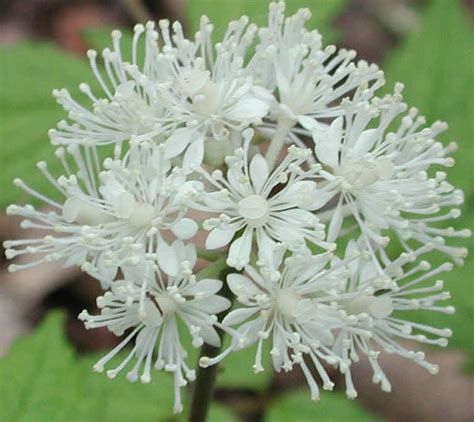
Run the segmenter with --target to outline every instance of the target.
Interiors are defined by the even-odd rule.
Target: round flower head
[[[411,251],[410,239],[419,244],[432,244],[434,248],[447,254],[460,264],[467,251],[463,249],[445,245],[445,237],[463,237],[471,235],[468,230],[457,231],[451,228],[439,228],[436,223],[460,216],[460,211],[457,207],[463,203],[463,193],[447,183],[445,173],[439,171],[432,175],[432,166],[453,166],[453,160],[446,155],[453,150],[453,145],[444,146],[434,139],[447,125],[438,121],[429,128],[419,129],[424,122],[424,117],[417,117],[417,109],[410,109],[397,128],[393,128],[393,120],[407,108],[402,102],[400,93],[403,86],[397,84],[395,95],[360,103],[356,106],[348,104],[344,115],[333,121],[325,137],[315,138],[315,155],[325,168],[320,174],[327,182],[325,186],[320,183],[320,190],[338,199],[328,229],[328,240],[333,241],[338,237],[345,216],[352,216],[358,225],[366,245],[374,254],[378,251],[388,260],[383,249],[389,241],[387,230],[392,230],[407,252]],[[377,118],[377,124],[369,126]]]
[[[311,398],[315,400],[319,399],[319,390],[316,382],[303,357],[307,356],[312,362],[323,382],[323,388],[331,390],[334,386],[322,364],[339,365],[345,363],[341,357],[332,351],[334,340],[333,330],[342,326],[344,321],[338,311],[337,300],[350,300],[364,293],[337,294],[336,286],[343,284],[348,275],[345,266],[355,257],[350,257],[344,262],[324,270],[331,258],[331,254],[302,256],[296,255],[285,260],[284,265],[280,265],[283,254],[275,257],[274,264],[281,271],[281,275],[275,278],[278,271],[263,264],[259,272],[252,266],[245,266],[246,275],[230,274],[227,278],[228,285],[241,306],[230,312],[221,323],[230,327],[236,326],[232,343],[229,348],[214,358],[203,357],[200,361],[201,366],[215,364],[232,352],[257,344],[255,363],[253,367],[256,373],[263,371],[262,360],[263,342],[271,342],[271,353],[274,369],[279,373],[282,369],[289,372],[296,365],[300,366],[305,376],[311,391]]]
[[[199,198],[203,205],[195,204],[196,208],[215,213],[220,213],[219,217],[206,220],[203,227],[211,232],[206,241],[206,249],[215,249],[231,243],[229,250],[227,264],[240,270],[249,262],[254,234],[256,238],[258,254],[261,260],[266,253],[270,253],[275,242],[284,243],[290,250],[302,253],[309,253],[307,241],[326,249],[333,249],[334,245],[324,241],[324,227],[310,210],[320,207],[314,179],[319,169],[318,164],[306,170],[301,166],[308,163],[309,151],[292,146],[281,163],[271,172],[264,158],[259,153],[250,158],[250,144],[254,132],[249,128],[244,134],[244,147],[237,150],[234,156],[228,156],[226,160],[228,167],[226,178],[219,169],[210,175],[202,168],[197,169],[204,177],[210,187],[210,191],[203,192]]]
[[[42,238],[11,241],[5,243],[8,258],[24,254],[43,254],[42,258],[30,264],[10,266],[12,270],[47,261],[65,259],[65,265],[78,265],[92,274],[111,281],[115,276],[118,266],[140,262],[143,255],[157,256],[158,262],[167,273],[175,275],[179,269],[178,262],[162,236],[162,230],[169,230],[180,239],[188,239],[197,232],[197,223],[184,217],[186,210],[182,205],[182,198],[186,191],[187,182],[181,171],[169,172],[169,163],[163,157],[162,148],[152,148],[145,143],[139,148],[132,148],[123,159],[105,159],[102,171],[98,166],[97,157],[86,147],[82,153],[78,146],[68,146],[67,153],[61,148],[57,150],[57,155],[63,164],[66,174],[55,180],[48,171],[45,163],[40,163],[39,168],[65,198],[60,202],[53,201],[34,191],[18,180],[17,185],[52,207],[51,211],[37,210],[30,205],[22,206],[11,205],[7,213],[27,217],[22,226],[39,228],[51,232]],[[65,159],[69,154],[77,170],[72,174],[70,160]]]
[[[402,84],[395,85],[395,94],[376,98],[376,90],[384,84],[383,73],[374,65],[355,60],[355,52],[322,46],[320,33],[304,28],[311,14],[306,8],[286,17],[284,2],[270,3],[268,25],[259,29],[245,16],[229,24],[221,41],[212,42],[213,25],[202,16],[198,33],[188,40],[180,24],[164,20],[135,25],[130,54],[125,54],[119,31],[112,31],[112,47],[102,51],[100,64],[96,50],[87,53],[96,84],[79,84],[89,104],[74,100],[67,90],[56,90],[53,94],[69,116],[49,133],[63,171],[57,179],[41,161],[38,168],[56,191],[54,198],[41,194],[16,178],[15,184],[44,204],[44,208],[11,205],[6,212],[26,218],[21,227],[37,229],[33,238],[4,242],[7,259],[20,258],[9,270],[32,267],[43,262],[61,260],[65,266],[75,265],[97,278],[105,292],[97,299],[99,315],[79,314],[87,328],[106,327],[123,341],[94,365],[112,379],[129,365],[127,379],[150,382],[153,367],[173,374],[176,413],[182,410],[181,389],[197,376],[187,363],[186,337],[195,349],[205,343],[220,348],[218,329],[231,336],[230,345],[213,356],[202,355],[199,363],[203,368],[217,363],[230,354],[255,345],[254,372],[263,371],[263,355],[269,357],[276,372],[301,368],[314,400],[320,398],[317,377],[328,391],[334,386],[327,372],[327,364],[339,370],[345,379],[347,396],[357,396],[351,374],[352,364],[366,356],[374,372],[373,380],[387,392],[392,388],[378,361],[379,353],[396,353],[435,373],[438,367],[426,362],[423,353],[410,350],[407,340],[444,346],[452,331],[432,327],[412,320],[412,310],[452,313],[454,308],[437,304],[450,297],[440,280],[425,286],[425,280],[453,267],[450,262],[433,269],[420,256],[435,249],[462,263],[467,249],[446,244],[449,237],[469,237],[470,231],[445,227],[448,220],[459,217],[464,194],[448,183],[444,168],[455,164],[449,156],[455,144],[444,146],[435,139],[447,126],[438,121],[428,128],[418,112],[401,101]],[[235,295],[235,306],[219,323],[217,315],[231,306],[231,301],[218,295],[223,282],[210,278],[197,281],[192,272],[198,251],[206,266],[201,274],[228,274],[226,295]],[[204,250],[182,243],[194,237],[200,227],[207,232]],[[403,252],[396,260],[386,252],[390,235]],[[349,241],[344,257],[333,256],[333,250]],[[130,345],[117,367],[110,361]],[[190,211],[203,220],[200,226],[188,216]]]
[[[438,302],[451,298],[448,292],[443,292],[443,282],[439,280],[428,286],[424,282],[445,271],[450,271],[454,266],[450,263],[445,263],[434,269],[430,269],[429,262],[422,261],[408,269],[402,268],[412,262],[420,255],[432,249],[431,246],[425,246],[412,253],[403,253],[400,257],[384,268],[385,274],[381,276],[371,259],[358,258],[349,263],[350,275],[346,285],[339,293],[344,296],[349,293],[368,292],[348,300],[339,300],[340,305],[350,319],[358,316],[358,322],[340,329],[332,350],[346,361],[359,362],[359,354],[366,355],[373,370],[375,383],[380,383],[383,391],[391,392],[391,385],[379,364],[377,359],[381,352],[395,353],[420,365],[434,374],[438,372],[438,367],[425,361],[424,352],[409,350],[404,342],[408,340],[434,345],[447,346],[447,338],[453,334],[450,329],[439,329],[404,318],[405,311],[425,310],[450,314],[454,312],[453,306],[441,306]],[[351,376],[350,365],[343,365],[339,368],[345,375],[347,396],[354,399],[357,395]],[[359,247],[351,240],[346,250],[347,255],[354,256]]]
[[[231,304],[228,300],[215,294],[222,288],[222,281],[211,279],[197,280],[191,271],[196,259],[195,249],[191,246],[185,247],[182,242],[176,241],[172,246],[181,263],[181,268],[177,277],[167,276],[159,270],[159,266],[149,263],[141,267],[123,267],[124,278],[113,282],[109,290],[96,300],[101,313],[95,317],[84,310],[79,316],[85,323],[86,328],[106,327],[113,333],[119,336],[127,334],[122,342],[93,366],[96,371],[102,372],[105,365],[127,345],[134,340],[133,348],[118,366],[105,372],[109,378],[114,378],[135,357],[136,363],[127,374],[128,381],[135,381],[139,378],[144,383],[150,382],[152,366],[158,370],[163,369],[173,374],[175,389],[175,398],[174,409],[175,413],[182,412],[182,406],[180,389],[195,379],[195,371],[189,368],[185,361],[188,353],[183,346],[178,328],[178,321],[182,321],[193,339],[192,347],[199,347],[205,342],[216,347],[220,345],[220,339],[214,327],[217,320],[216,314],[228,308]]]

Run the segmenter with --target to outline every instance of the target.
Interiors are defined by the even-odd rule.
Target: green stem
[[[220,276],[223,270],[227,268],[226,261],[226,257],[225,255],[220,258],[213,262],[212,262],[198,273],[197,274],[197,279],[200,280],[206,278],[214,278]],[[226,280],[221,280],[224,282]]]
[[[204,368],[200,367],[198,363],[196,379],[194,384],[193,393],[189,418],[189,422],[205,422],[207,417],[210,405],[213,399],[213,396],[218,366],[217,364]],[[233,270],[225,265],[225,257],[223,257],[199,273],[200,275],[204,273],[207,278],[211,274],[219,274],[219,279],[225,282],[226,275]],[[213,357],[218,355],[221,350],[224,332],[220,331],[219,335],[221,339],[221,346],[217,347],[206,344],[203,345],[200,352],[200,357]],[[222,292],[222,296],[231,299],[233,295],[225,283]],[[225,312],[218,316],[221,321]],[[210,266],[214,268],[208,270]]]
[[[278,158],[280,152],[284,144],[284,142],[289,132],[294,124],[293,120],[286,118],[279,118],[277,124],[277,128],[273,138],[271,140],[267,151],[265,156],[269,169],[272,170]]]
[[[222,253],[217,251],[211,250],[206,250],[201,248],[197,248],[197,251],[198,257],[207,261],[217,261],[221,256],[222,258]]]

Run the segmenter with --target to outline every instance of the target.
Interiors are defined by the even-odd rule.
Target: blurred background
[[[111,43],[109,35],[111,28],[130,30],[135,23],[164,18],[182,21],[189,34],[195,32],[200,14],[207,14],[215,24],[217,35],[222,34],[228,20],[246,14],[259,24],[265,21],[267,0],[0,0],[0,240],[39,236],[32,229],[20,230],[17,218],[6,217],[3,210],[11,202],[24,202],[28,199],[10,183],[18,175],[40,190],[43,186],[34,164],[40,160],[53,161],[53,149],[49,146],[46,132],[65,116],[50,95],[52,89],[65,87],[77,94],[79,82],[91,79],[84,53],[90,48],[103,48]],[[452,182],[466,192],[466,212],[456,226],[473,228],[472,200],[473,196],[474,48],[474,0],[293,0],[287,2],[289,11],[308,6],[314,15],[308,27],[317,27],[328,43],[357,50],[359,58],[379,64],[386,72],[389,90],[396,80],[404,81],[406,99],[431,121],[442,118],[451,128],[442,140],[458,142],[457,165],[451,170]],[[448,349],[426,349],[431,361],[441,366],[440,374],[432,376],[419,367],[390,356],[382,359],[382,364],[393,383],[393,394],[382,393],[372,382],[368,363],[363,361],[353,370],[360,397],[354,402],[347,402],[342,393],[324,394],[320,405],[311,403],[300,373],[272,376],[269,371],[256,382],[250,370],[245,375],[242,364],[252,356],[242,356],[229,362],[221,371],[216,397],[222,406],[214,420],[271,421],[348,421],[474,421],[473,340],[474,316],[473,259],[468,259],[465,266],[446,276],[446,288],[452,292],[456,316],[421,317],[437,325],[453,327],[455,334]],[[12,393],[10,383],[25,396],[43,401],[49,396],[37,386],[24,390],[31,374],[27,362],[50,347],[67,350],[70,355],[62,370],[72,375],[82,360],[93,362],[92,354],[109,349],[117,343],[117,339],[105,330],[86,331],[76,317],[83,308],[94,310],[96,297],[101,293],[98,284],[79,271],[49,264],[16,273],[9,273],[2,253],[0,257],[0,409],[3,400],[18,401],[19,396]],[[38,408],[24,397],[17,407],[24,420],[66,420],[51,416],[46,405],[38,414]],[[105,420],[128,420],[125,413],[113,417],[113,410],[107,410]],[[155,420],[137,410],[132,420]],[[48,319],[54,309],[61,309],[61,316]],[[96,388],[106,395],[109,384]],[[86,416],[76,417],[69,420],[93,420]],[[85,386],[77,381],[75,394]],[[50,362],[48,368],[54,373],[58,368]],[[117,395],[130,393],[126,386]],[[46,387],[54,382],[44,377]],[[149,389],[135,404],[151,393]],[[43,322],[47,328],[36,329]],[[163,420],[173,420],[164,413]]]

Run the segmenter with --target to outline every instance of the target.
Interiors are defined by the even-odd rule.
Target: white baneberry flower
[[[255,25],[248,25],[248,18],[244,17],[236,21],[230,23],[222,41],[213,46],[211,38],[213,27],[205,16],[201,18],[201,25],[192,48],[188,48],[186,60],[177,55],[171,58],[170,66],[173,70],[173,76],[160,92],[161,99],[174,111],[176,120],[180,125],[166,141],[167,152],[169,157],[177,156],[187,149],[183,157],[183,167],[187,168],[193,164],[201,164],[204,154],[204,142],[208,139],[230,142],[232,133],[238,133],[251,124],[260,123],[263,117],[267,115],[273,98],[267,90],[254,84],[252,75],[244,68],[244,56],[255,35],[256,29]],[[219,148],[216,144],[213,148]]]
[[[220,346],[220,338],[215,329],[217,319],[216,315],[231,306],[229,300],[216,294],[222,288],[222,282],[214,279],[205,279],[197,281],[191,270],[196,260],[195,248],[191,245],[185,246],[181,241],[175,241],[172,246],[181,263],[180,273],[175,277],[166,275],[159,270],[159,266],[148,263],[143,267],[123,267],[124,278],[113,282],[109,290],[97,299],[100,315],[91,315],[85,310],[78,317],[85,322],[86,328],[107,327],[110,331],[118,336],[126,335],[123,341],[94,365],[96,371],[102,372],[107,363],[130,343],[134,342],[132,349],[118,366],[105,372],[109,378],[113,378],[135,358],[137,362],[127,374],[127,379],[132,382],[139,379],[144,383],[151,382],[152,368],[172,372],[174,380],[174,412],[179,413],[183,409],[180,389],[195,379],[195,371],[188,366],[186,359],[188,352],[183,345],[178,327],[179,321],[183,322],[189,334],[193,338],[192,347],[199,347],[205,342],[214,346]]]
[[[265,265],[258,271],[252,266],[245,266],[246,275],[238,274],[230,274],[227,278],[227,283],[230,289],[235,295],[240,306],[228,313],[221,324],[231,327],[236,326],[231,345],[216,358],[201,357],[200,366],[214,365],[232,352],[257,344],[255,362],[253,368],[256,373],[263,371],[262,356],[264,342],[270,342],[273,366],[276,371],[291,371],[295,365],[301,367],[311,391],[311,398],[315,400],[319,399],[319,387],[305,360],[304,355],[310,359],[323,382],[323,389],[331,390],[334,385],[322,364],[337,365],[346,364],[340,356],[332,351],[334,340],[333,330],[346,325],[338,309],[337,300],[349,300],[366,293],[362,292],[350,293],[339,293],[337,286],[344,285],[348,274],[346,266],[356,255],[339,264],[325,269],[331,258],[330,252],[320,255],[296,255],[286,259],[281,266],[282,253],[274,262],[281,275],[276,281],[274,275],[277,271]]]
[[[335,241],[340,232],[345,216],[352,216],[360,228],[362,239],[374,255],[379,251],[387,262],[384,248],[389,240],[389,229],[396,235],[406,251],[411,251],[410,239],[420,244],[432,244],[434,248],[447,254],[460,264],[467,253],[466,249],[446,245],[445,238],[470,236],[470,231],[439,227],[438,223],[460,216],[459,206],[463,203],[463,192],[446,182],[446,173],[439,171],[433,172],[433,166],[453,166],[454,160],[447,156],[453,149],[453,144],[444,147],[435,137],[447,127],[445,123],[435,122],[431,127],[420,129],[426,119],[417,116],[417,110],[413,108],[402,118],[399,127],[393,127],[393,120],[407,108],[400,96],[402,85],[397,83],[395,95],[357,104],[348,104],[343,115],[332,122],[326,136],[315,138],[315,155],[325,169],[320,173],[327,185],[319,184],[320,190],[336,199],[336,207],[332,210],[328,230],[328,241]]]
[[[227,264],[240,270],[249,262],[255,236],[259,260],[265,260],[264,256],[272,251],[272,244],[282,243],[291,250],[301,253],[309,253],[308,241],[325,249],[334,249],[334,244],[325,241],[324,226],[310,210],[321,207],[323,200],[318,199],[315,178],[319,169],[318,165],[309,166],[305,171],[303,167],[309,156],[309,151],[291,146],[282,162],[271,172],[265,160],[260,154],[255,154],[251,159],[249,148],[254,133],[250,128],[243,133],[245,139],[243,148],[236,149],[235,155],[226,157],[228,168],[226,178],[220,170],[216,170],[210,174],[202,168],[197,169],[209,186],[209,191],[203,191],[199,197],[201,204],[194,205],[198,209],[220,214],[218,217],[207,219],[204,223],[204,228],[211,231],[206,240],[206,249],[216,249],[231,243],[228,253]]]
[[[41,258],[27,264],[10,266],[11,270],[29,267],[45,261],[64,260],[65,266],[78,265],[94,276],[112,281],[119,265],[131,265],[141,261],[144,255],[156,257],[164,272],[175,275],[179,269],[179,262],[162,236],[164,230],[171,232],[179,239],[189,239],[197,232],[197,223],[185,217],[186,209],[182,202],[188,188],[193,182],[187,182],[183,173],[177,169],[170,171],[170,163],[164,158],[163,147],[154,147],[142,142],[140,147],[130,149],[124,158],[107,158],[100,169],[95,148],[86,148],[82,151],[79,146],[71,145],[66,149],[60,148],[55,152],[63,165],[65,173],[56,180],[49,172],[45,162],[37,164],[40,170],[64,198],[59,202],[48,198],[30,188],[22,180],[16,180],[17,185],[53,209],[40,211],[29,205],[22,206],[12,205],[7,209],[8,214],[26,217],[21,226],[41,229],[50,232],[41,238],[9,241],[5,242],[7,258],[25,254],[40,254]]]
[[[272,97],[264,88],[254,85],[252,76],[244,69],[243,57],[256,32],[255,25],[248,25],[248,17],[230,23],[223,40],[213,47],[211,38],[212,26],[204,16],[201,21],[201,27],[194,40],[189,40],[184,37],[181,24],[174,22],[171,33],[169,21],[163,20],[159,22],[160,31],[155,30],[154,22],[136,26],[132,47],[132,63],[124,62],[121,51],[119,30],[112,32],[114,50],[104,49],[105,77],[101,75],[96,62],[97,53],[91,49],[88,54],[94,74],[107,98],[103,99],[96,96],[87,84],[81,84],[80,88],[91,100],[93,107],[91,111],[77,103],[66,90],[54,91],[56,98],[67,111],[74,123],[61,122],[58,129],[50,132],[52,141],[59,144],[82,143],[97,144],[120,143],[127,140],[165,142],[168,159],[177,156],[186,151],[183,156],[183,167],[201,163],[204,155],[204,142],[208,137],[220,140],[229,138],[230,132],[243,129],[252,123],[259,123],[268,112]],[[140,38],[145,33],[145,58],[142,66],[137,60]],[[163,44],[162,49],[157,45],[160,37]]]
[[[450,299],[449,292],[443,292],[443,283],[440,279],[430,285],[425,285],[425,281],[453,268],[453,263],[445,263],[433,269],[427,261],[422,261],[405,269],[406,264],[412,263],[422,254],[432,249],[431,244],[410,253],[405,253],[384,268],[385,274],[381,276],[371,259],[357,258],[349,264],[350,276],[345,287],[339,294],[355,293],[359,291],[372,292],[356,296],[352,299],[338,301],[349,317],[358,316],[358,323],[340,329],[332,350],[346,361],[358,362],[361,354],[366,355],[373,370],[373,381],[380,384],[383,391],[391,392],[391,386],[377,359],[382,352],[395,353],[420,365],[433,374],[438,373],[438,367],[426,361],[423,351],[413,351],[406,342],[410,340],[432,345],[447,346],[447,337],[452,336],[452,330],[445,328],[437,328],[411,320],[411,313],[420,310],[453,314],[455,309],[451,306],[441,306],[439,302]],[[339,368],[345,377],[347,397],[355,398],[357,393],[352,380],[350,366],[344,365]],[[350,241],[345,253],[353,257],[359,247],[354,241]],[[408,310],[410,316],[403,315]],[[352,332],[355,327],[359,332]]]
[[[97,61],[98,52],[90,49],[87,54],[93,74],[102,92],[98,95],[87,83],[81,83],[78,88],[90,101],[92,107],[86,107],[72,97],[67,89],[54,90],[53,94],[58,102],[67,112],[71,122],[61,121],[56,129],[51,129],[48,133],[53,144],[67,145],[74,144],[103,145],[127,142],[137,136],[146,136],[147,140],[155,139],[175,125],[172,121],[172,113],[165,108],[156,94],[144,91],[142,87],[142,78],[146,75],[157,77],[157,68],[163,60],[157,44],[158,35],[154,28],[154,24],[150,23],[145,28],[142,24],[136,25],[131,50],[131,58],[123,57],[121,46],[121,32],[117,30],[112,31],[113,49],[105,48],[102,53],[103,71]],[[129,70],[139,67],[144,75],[137,75]],[[141,49],[145,50],[143,62],[139,64]],[[144,48],[139,44],[144,37]]]
[[[367,97],[372,95],[375,90],[383,84],[383,74],[376,65],[369,65],[364,60],[354,63],[355,51],[338,50],[333,45],[323,48],[321,36],[317,30],[308,31],[304,26],[311,16],[309,9],[300,9],[293,16],[285,17],[285,2],[270,3],[268,27],[258,29],[260,41],[257,45],[255,55],[251,60],[249,66],[254,74],[257,82],[275,94],[276,100],[271,114],[282,125],[292,126],[297,123],[307,130],[304,134],[309,134],[313,131],[325,131],[327,127],[324,119],[337,117],[343,113],[340,103],[341,99],[350,95],[352,90],[357,90],[357,96]]]

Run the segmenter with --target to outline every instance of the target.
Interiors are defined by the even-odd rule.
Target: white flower
[[[326,170],[320,172],[327,182],[326,186],[320,185],[321,190],[337,198],[337,205],[333,211],[328,231],[328,241],[334,241],[339,234],[345,215],[351,215],[359,226],[362,238],[375,255],[378,250],[386,258],[383,248],[389,242],[388,229],[392,230],[407,251],[411,250],[409,243],[411,239],[422,244],[433,244],[435,248],[451,256],[456,262],[461,263],[467,252],[465,248],[456,248],[445,244],[445,237],[463,237],[471,235],[469,230],[456,231],[452,228],[439,228],[437,223],[458,217],[461,213],[457,207],[463,203],[463,194],[446,181],[446,173],[432,170],[434,166],[453,166],[453,159],[445,156],[454,149],[452,145],[445,147],[434,139],[442,131],[446,129],[446,124],[437,121],[429,128],[419,129],[424,122],[424,117],[417,117],[417,110],[412,107],[397,128],[392,127],[394,119],[406,109],[406,104],[402,103],[400,94],[402,87],[399,83],[394,96],[387,96],[382,99],[374,99],[372,103],[362,102],[356,106],[351,104],[346,107],[345,115],[333,121],[326,136],[315,139],[315,154]],[[374,251],[372,244],[378,246]]]
[[[169,159],[187,150],[183,157],[183,167],[201,163],[204,155],[204,141],[209,137],[216,139],[228,139],[230,131],[241,130],[250,124],[259,122],[268,112],[272,98],[266,90],[254,85],[252,76],[243,68],[243,57],[257,30],[254,25],[248,26],[248,18],[243,18],[230,24],[223,40],[214,47],[211,40],[212,26],[203,16],[200,30],[193,41],[184,38],[181,25],[175,21],[171,34],[168,20],[159,21],[160,32],[156,31],[153,22],[136,26],[132,49],[132,63],[125,62],[121,52],[119,31],[112,32],[114,50],[104,49],[105,78],[99,70],[96,61],[97,52],[90,50],[88,54],[94,74],[105,94],[105,99],[96,96],[87,84],[80,84],[81,91],[87,95],[93,104],[93,112],[74,101],[67,90],[54,91],[57,100],[68,112],[74,123],[61,122],[58,130],[53,130],[49,133],[54,144],[84,143],[96,145],[121,142],[131,140],[165,142]],[[137,61],[140,37],[145,33],[145,57],[143,65]],[[160,49],[157,43],[160,35],[164,46]]]
[[[316,165],[305,171],[302,166],[308,158],[308,150],[299,149],[294,146],[290,147],[286,156],[274,171],[270,172],[266,160],[259,154],[255,154],[251,160],[249,150],[253,134],[253,130],[249,129],[243,133],[245,139],[243,148],[236,150],[235,156],[228,156],[226,160],[228,167],[226,178],[219,169],[210,175],[202,168],[198,169],[208,183],[211,191],[202,193],[200,200],[204,205],[195,205],[196,208],[220,214],[218,218],[211,218],[205,221],[204,228],[210,231],[206,241],[206,249],[216,249],[231,243],[228,254],[227,264],[239,270],[249,263],[254,236],[257,244],[259,259],[265,260],[265,254],[272,253],[272,246],[277,242],[284,243],[290,250],[305,253],[309,252],[307,241],[326,249],[333,249],[334,245],[324,241],[324,225],[320,224],[318,218],[308,210],[320,207],[314,179],[320,167]]]
[[[235,295],[241,306],[231,311],[221,323],[231,327],[236,326],[232,345],[215,358],[204,357],[200,359],[201,367],[217,363],[230,353],[257,343],[255,362],[253,368],[256,373],[263,371],[262,360],[262,344],[267,341],[272,343],[271,353],[274,369],[278,372],[292,370],[295,364],[300,366],[306,378],[311,391],[311,398],[316,401],[319,397],[319,390],[316,382],[303,357],[308,355],[322,380],[324,389],[331,390],[334,385],[323,366],[324,362],[331,365],[340,365],[345,362],[331,350],[334,342],[333,330],[345,324],[337,308],[337,300],[350,300],[361,293],[338,294],[337,286],[345,283],[347,272],[344,267],[353,257],[328,269],[324,269],[331,257],[330,252],[322,255],[296,256],[286,259],[281,269],[281,276],[276,281],[274,277],[275,270],[264,266],[258,271],[251,266],[244,267],[247,275],[231,274],[227,277],[228,286]],[[280,259],[276,259],[275,264],[278,269],[281,262],[281,254]]]
[[[200,165],[204,156],[204,143],[208,138],[227,142],[232,132],[241,131],[253,123],[258,123],[268,113],[272,97],[266,90],[255,85],[252,77],[243,66],[244,55],[248,46],[252,42],[256,29],[254,25],[248,25],[248,18],[243,17],[239,20],[230,23],[222,41],[213,46],[211,37],[213,28],[206,17],[202,17],[200,30],[197,34],[194,42],[184,42],[180,37],[181,26],[173,24],[175,45],[169,44],[166,52],[168,56],[171,77],[158,87],[158,94],[167,108],[173,111],[173,115],[177,128],[166,141],[167,155],[171,158],[179,155],[186,150],[183,156],[183,167],[188,168],[194,164]],[[164,35],[168,27],[160,22],[164,38],[169,40],[171,35]],[[156,82],[151,78],[149,86],[154,91]]]
[[[285,17],[285,2],[270,3],[268,27],[259,29],[260,41],[255,55],[249,65],[258,83],[275,93],[277,100],[273,112],[275,119],[287,119],[293,124],[297,123],[310,132],[316,130],[324,132],[327,125],[320,119],[337,117],[343,113],[340,103],[342,98],[348,96],[355,88],[357,97],[371,96],[375,90],[383,84],[383,74],[376,65],[368,65],[365,61],[353,62],[355,51],[339,50],[336,54],[336,47],[332,45],[322,49],[321,35],[316,30],[308,31],[304,26],[311,16],[309,9],[300,9],[293,16]]]
[[[128,355],[117,367],[106,372],[109,378],[114,378],[135,357],[137,362],[127,374],[127,380],[136,381],[140,375],[141,382],[147,383],[151,381],[151,368],[173,372],[175,388],[175,398],[174,409],[175,413],[182,412],[182,406],[180,389],[195,379],[195,371],[189,368],[186,362],[187,352],[181,342],[181,336],[178,329],[178,321],[182,321],[193,339],[193,347],[199,347],[205,342],[214,346],[220,346],[220,338],[214,327],[217,320],[216,314],[230,307],[230,301],[215,294],[222,288],[222,282],[214,279],[205,279],[197,281],[191,271],[196,259],[196,252],[192,245],[185,247],[182,242],[176,241],[172,247],[180,258],[181,270],[177,277],[167,276],[160,272],[159,267],[149,264],[143,268],[124,268],[124,279],[112,282],[110,289],[97,299],[97,304],[102,313],[94,317],[84,310],[79,316],[85,323],[86,328],[107,327],[110,331],[119,336],[127,334],[122,342],[93,366],[96,371],[102,372],[106,364],[129,343],[134,339],[134,346]]]
[[[188,239],[197,232],[197,223],[185,217],[186,209],[181,202],[192,182],[187,182],[183,173],[177,170],[170,172],[170,164],[163,157],[162,148],[142,144],[140,148],[131,148],[123,160],[109,158],[104,161],[103,170],[99,169],[95,149],[82,149],[72,145],[67,148],[68,155],[61,147],[55,153],[63,164],[66,174],[55,180],[48,170],[45,163],[39,163],[38,167],[64,198],[61,202],[50,200],[27,186],[20,180],[15,181],[17,185],[52,207],[52,210],[37,210],[30,205],[22,206],[13,205],[8,208],[7,213],[27,217],[22,226],[38,228],[51,232],[42,238],[20,240],[5,242],[6,253],[9,258],[24,254],[43,254],[41,258],[29,264],[10,266],[11,270],[27,267],[46,261],[65,260],[65,265],[78,265],[95,276],[111,281],[115,276],[118,266],[140,262],[144,254],[152,258],[156,256],[163,270],[175,276],[179,268],[177,259],[162,236],[162,231],[171,231],[177,238]],[[73,172],[66,156],[72,157],[72,164],[78,169]]]
[[[80,90],[90,100],[92,110],[73,99],[67,89],[54,90],[53,94],[60,105],[68,112],[68,116],[72,123],[61,121],[58,125],[58,129],[51,129],[49,133],[52,143],[64,145],[75,144],[107,145],[106,144],[127,142],[137,136],[145,136],[149,140],[153,139],[175,126],[170,111],[165,109],[160,99],[155,93],[143,92],[141,76],[157,77],[156,68],[165,61],[159,51],[157,43],[158,34],[153,30],[153,24],[148,24],[146,28],[142,25],[136,25],[130,58],[123,57],[120,44],[121,34],[118,30],[112,31],[113,49],[106,48],[102,53],[105,72],[101,70],[97,63],[97,52],[90,49],[87,54],[93,73],[102,91],[101,94],[94,93],[89,85],[83,82],[79,86]],[[129,69],[141,68],[143,75],[132,74]],[[139,65],[139,53],[142,48],[145,52],[143,62]],[[139,46],[143,34],[145,39],[143,47]]]
[[[450,314],[454,312],[453,306],[441,306],[438,302],[451,298],[448,292],[442,292],[443,282],[439,280],[430,285],[422,285],[425,281],[445,271],[450,271],[454,266],[450,263],[445,263],[431,270],[428,262],[422,261],[408,269],[403,270],[403,266],[414,261],[418,257],[432,248],[424,247],[412,253],[404,253],[396,260],[384,268],[385,273],[382,278],[371,260],[359,258],[349,264],[351,275],[344,289],[340,291],[341,295],[363,291],[373,291],[362,295],[357,295],[353,299],[338,301],[351,319],[357,316],[359,322],[341,329],[334,344],[333,351],[343,358],[355,362],[359,361],[359,353],[366,355],[373,370],[373,379],[375,383],[380,383],[383,390],[388,392],[392,389],[390,383],[379,364],[377,359],[381,352],[395,353],[405,358],[412,360],[435,375],[439,367],[425,361],[424,352],[410,350],[404,341],[411,340],[427,344],[447,346],[447,337],[452,336],[452,330],[445,328],[439,329],[404,318],[404,311],[425,310]],[[340,369],[345,375],[347,396],[351,398],[358,396],[353,384],[349,365],[343,365]],[[346,253],[353,256],[358,247],[352,240],[347,247]],[[360,331],[354,332],[354,327]]]

